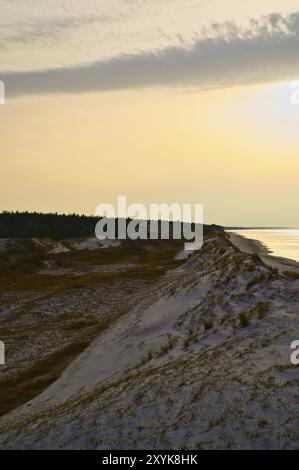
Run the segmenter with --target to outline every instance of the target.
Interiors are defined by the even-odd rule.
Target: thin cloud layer
[[[200,89],[245,84],[250,84],[299,78],[299,11],[286,16],[272,14],[250,22],[250,28],[244,30],[234,23],[214,24],[212,30],[196,39],[191,47],[170,47],[160,50],[121,56],[84,65],[73,67],[24,72],[4,72],[0,78],[5,82],[8,97],[23,95],[58,93],[76,93],[160,86],[171,87],[195,87]]]
[[[94,25],[112,22],[119,18],[115,16],[101,15],[89,15],[78,16],[54,17],[38,18],[33,20],[24,22],[19,24],[20,32],[17,34],[9,34],[0,40],[0,47],[4,48],[13,46],[17,44],[27,45],[38,44],[48,39],[50,44],[55,45],[61,39],[65,38],[66,34],[81,27],[88,27],[94,24]]]

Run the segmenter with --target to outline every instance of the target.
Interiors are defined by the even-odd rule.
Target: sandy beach
[[[299,272],[299,263],[293,260],[286,258],[271,255],[268,247],[259,241],[247,238],[241,235],[236,234],[231,232],[226,232],[229,234],[230,240],[237,248],[246,253],[251,254],[255,254],[259,256],[264,263],[271,267],[276,268],[281,272],[286,271],[292,271]]]

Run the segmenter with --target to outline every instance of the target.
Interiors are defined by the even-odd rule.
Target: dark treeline
[[[48,214],[33,212],[35,213],[23,212],[2,212],[0,215],[0,238],[18,238],[43,237],[59,239],[94,235],[95,226],[98,218],[90,216],[79,215],[73,214],[69,215],[48,213]]]
[[[33,238],[31,237],[59,239],[91,236],[95,234],[95,227],[99,217],[72,214],[68,215],[64,214],[48,213],[49,214],[35,212],[31,213],[27,212],[2,212],[0,215],[0,238]],[[223,230],[220,227],[214,225],[210,226],[205,226],[205,233],[216,228]],[[170,222],[170,238],[172,238],[172,225]],[[161,222],[159,221],[159,234],[160,236]],[[117,220],[116,222],[116,238],[117,236]],[[126,224],[131,220],[128,218]],[[194,229],[194,223],[191,228]],[[149,228],[149,220],[148,223],[148,230]]]

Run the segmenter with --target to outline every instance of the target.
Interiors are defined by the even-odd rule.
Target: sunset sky
[[[252,0],[246,3],[235,0],[50,0],[28,0],[22,1],[0,0],[0,78],[6,85],[6,104],[0,106],[1,137],[0,210],[54,211],[93,214],[97,205],[103,202],[115,203],[118,195],[127,195],[128,202],[204,203],[206,222],[227,225],[282,226],[299,227],[299,105],[292,103],[292,81],[299,80],[299,0]]]

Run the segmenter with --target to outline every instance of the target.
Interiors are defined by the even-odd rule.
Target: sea
[[[247,238],[257,240],[266,246],[269,250],[271,255],[287,258],[299,262],[299,229],[259,229],[253,228],[251,229],[229,230],[229,231],[243,236]]]

